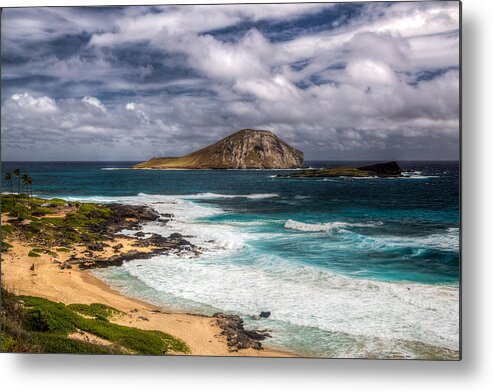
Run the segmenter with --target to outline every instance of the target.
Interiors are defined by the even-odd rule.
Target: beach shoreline
[[[182,312],[159,306],[122,294],[91,273],[90,269],[81,268],[78,263],[70,263],[70,258],[83,259],[86,247],[78,244],[65,252],[58,252],[57,256],[42,253],[35,257],[28,256],[34,244],[19,240],[10,241],[11,248],[2,254],[1,270],[3,287],[14,294],[39,297],[67,305],[75,303],[83,304],[100,303],[124,312],[113,317],[110,322],[144,330],[157,330],[171,335],[184,341],[190,349],[189,355],[206,356],[292,357],[299,355],[270,348],[264,345],[261,349],[248,348],[236,350],[228,345],[227,338],[217,323],[217,317]],[[136,248],[153,253],[154,249],[150,247],[144,248],[135,244],[136,239],[119,235],[104,243],[106,247],[97,256],[102,259],[109,257],[114,247],[120,247],[123,256]],[[6,214],[2,214],[2,224],[10,219]],[[68,266],[62,269],[61,265]]]

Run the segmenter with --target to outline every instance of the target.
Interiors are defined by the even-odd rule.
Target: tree
[[[15,168],[14,174],[17,178],[18,176],[18,189],[17,194],[20,195],[21,181],[20,170],[18,167],[16,170]]]
[[[24,184],[26,188],[26,192],[28,197],[28,202],[30,207],[31,215],[32,215],[33,206],[32,196],[32,183],[33,181],[31,177],[26,173],[22,175],[21,180],[22,178],[22,183]]]
[[[13,189],[12,174],[9,172],[8,171],[5,175],[5,180],[10,182],[10,187],[12,198],[13,196]]]
[[[33,210],[33,181],[32,177],[29,176],[27,181],[30,189],[30,198],[31,202],[30,207],[31,216],[32,216]]]

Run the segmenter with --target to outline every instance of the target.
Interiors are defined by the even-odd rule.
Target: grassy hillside
[[[81,304],[72,304],[67,306],[63,304],[36,297],[22,296],[16,296],[2,289],[1,294],[2,299],[1,322],[2,326],[0,348],[2,352],[72,353],[85,354],[133,354],[164,355],[178,353],[188,353],[189,349],[184,342],[160,331],[146,331],[135,328],[118,325],[109,321],[112,317],[118,317],[122,312],[110,307],[100,304],[85,305]],[[97,338],[100,343],[89,342],[74,338],[74,334],[86,334]]]

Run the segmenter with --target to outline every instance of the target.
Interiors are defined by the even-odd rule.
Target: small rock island
[[[303,166],[304,156],[302,152],[289,145],[271,132],[266,130],[242,129],[216,143],[182,157],[169,157],[153,158],[132,167],[138,169],[286,169],[299,168]]]
[[[299,172],[286,175],[281,175],[278,177],[402,177],[402,170],[396,162],[392,161],[393,162],[381,163],[359,167],[349,167],[347,166],[331,168],[315,169],[304,170]]]

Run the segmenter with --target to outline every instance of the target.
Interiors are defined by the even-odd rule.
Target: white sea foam
[[[155,195],[140,193],[136,196],[106,197],[67,197],[68,200],[92,202],[105,203],[117,202],[133,205],[146,205],[151,207],[159,213],[164,214],[172,214],[174,218],[165,224],[158,222],[152,222],[145,225],[143,231],[147,233],[157,233],[166,236],[174,232],[178,232],[185,236],[189,237],[192,242],[199,247],[213,251],[241,249],[244,244],[244,236],[240,233],[235,231],[231,226],[201,222],[200,219],[224,213],[222,209],[211,206],[198,204],[188,199],[188,195]],[[124,234],[133,234],[137,231],[124,231]]]
[[[288,229],[307,232],[321,232],[347,234],[348,238],[345,244],[346,246],[348,241],[354,243],[354,246],[370,249],[401,248],[407,247],[419,249],[431,249],[459,252],[459,229],[454,227],[449,228],[442,233],[437,233],[426,236],[415,236],[411,237],[395,236],[369,236],[356,233],[350,230],[351,228],[366,227],[375,227],[384,224],[380,221],[359,223],[340,222],[314,223],[306,223],[290,220],[286,221],[284,227]]]
[[[289,219],[285,223],[284,227],[287,229],[310,232],[332,232],[336,231],[340,229],[351,227],[373,227],[378,226],[384,224],[381,222],[353,223],[345,222],[339,222],[315,223],[316,224],[299,222],[294,220]]]
[[[437,178],[440,176],[434,175],[423,175],[423,172],[421,171],[408,171],[402,173],[403,178],[402,176],[401,178],[408,179],[424,179]]]
[[[406,247],[425,250],[430,249],[458,252],[459,250],[459,233],[454,227],[441,233],[437,233],[426,236],[415,236],[411,237],[395,236],[366,236],[352,232],[348,232],[350,240],[354,243],[354,246],[362,247],[368,249],[381,250],[395,248],[402,248]]]
[[[183,196],[184,198],[189,199],[217,199],[224,198],[226,199],[233,198],[261,199],[276,198],[280,195],[276,193],[256,194],[220,194],[207,192],[205,193],[201,193]]]
[[[458,349],[458,288],[453,286],[440,286],[409,283],[392,283],[348,278],[314,267],[297,265],[273,256],[251,254],[247,252],[238,257],[240,262],[210,254],[195,260],[185,260],[175,255],[159,256],[143,263],[130,262],[123,265],[128,273],[155,290],[155,295],[164,294],[221,309],[244,314],[258,314],[259,310],[268,310],[272,312],[272,321],[359,336],[418,341],[451,349]],[[246,260],[255,260],[255,263],[241,262],[242,257]]]

